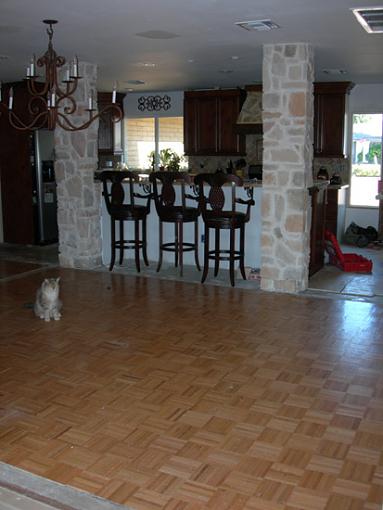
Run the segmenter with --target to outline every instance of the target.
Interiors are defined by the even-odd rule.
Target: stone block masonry
[[[312,183],[313,130],[313,53],[310,45],[305,43],[265,45],[263,60],[263,189],[261,253],[261,286],[262,290],[295,293],[306,289],[308,284],[309,247],[311,209],[308,188]]]
[[[94,182],[94,172],[97,168],[98,156],[98,119],[86,129],[81,131],[69,132],[57,127],[55,131],[55,169],[57,184],[59,241],[59,261],[61,266],[75,268],[92,268],[101,265],[101,230],[100,226],[101,206],[101,193],[100,184]],[[76,125],[82,125],[88,118],[87,103],[90,90],[96,93],[97,66],[89,63],[80,63],[79,72],[82,77],[75,94],[79,114],[72,115],[72,122]]]

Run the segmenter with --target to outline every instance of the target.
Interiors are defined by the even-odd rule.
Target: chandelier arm
[[[39,107],[37,106],[33,106],[33,103],[37,103],[40,102],[46,111],[47,109],[47,103],[44,97],[37,95],[38,96],[33,96],[29,99],[28,104],[28,110],[31,115],[37,114],[41,112]]]
[[[44,86],[41,90],[37,90],[35,85],[36,81],[36,79],[35,78],[31,78],[27,80],[27,83],[28,91],[31,95],[36,96],[44,96],[47,94],[49,85],[48,82],[44,82]]]
[[[57,112],[56,122],[58,126],[67,131],[77,131],[86,129],[91,123],[99,117],[99,115],[90,118],[88,121],[81,125],[77,126],[72,123],[65,115],[60,112]],[[61,121],[63,120],[64,122]]]
[[[64,113],[67,115],[73,114],[76,110],[77,106],[75,99],[71,96],[65,96],[67,95],[60,97],[57,104],[59,105],[62,102],[60,101],[66,100],[70,102],[70,103],[69,107],[68,105],[64,107]]]
[[[78,82],[78,78],[73,78],[73,81],[66,82],[66,91],[64,91],[57,83],[56,88],[56,92],[59,99],[64,99],[71,96],[76,90],[77,88]]]
[[[110,110],[113,110],[111,119],[113,123],[116,123],[122,120],[123,116],[123,114],[122,110],[119,105],[115,104],[110,104],[105,107],[100,111],[99,112],[98,116],[103,116],[104,114]]]
[[[57,94],[60,99],[67,99],[65,98],[71,99],[71,97],[76,91],[78,83],[78,78],[74,78],[74,81],[72,81],[66,84],[66,91],[65,93],[62,89],[58,88]],[[71,86],[72,83],[72,88]]]
[[[13,128],[24,131],[41,128],[44,126],[46,119],[44,118],[48,115],[48,111],[42,112],[36,116],[30,124],[24,124],[16,114],[10,110],[8,118],[10,123]],[[37,124],[40,119],[42,120],[41,124]]]
[[[109,110],[115,110],[115,114],[112,117],[112,122],[119,122],[123,118],[123,114],[121,108],[115,104],[107,106],[97,114],[92,117],[90,112],[90,117],[88,121],[83,124],[79,126],[74,125],[65,115],[57,111],[57,115],[56,119],[57,123],[62,129],[72,131],[77,131],[85,129],[89,127],[91,123],[105,114]],[[66,122],[63,123],[61,119]]]

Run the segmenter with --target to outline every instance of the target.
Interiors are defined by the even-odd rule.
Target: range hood
[[[262,134],[262,93],[261,86],[246,87],[246,98],[243,104],[236,123],[235,131],[240,134]]]

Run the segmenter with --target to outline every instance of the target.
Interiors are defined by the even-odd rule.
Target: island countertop
[[[255,179],[247,179],[243,178],[243,187],[262,187],[262,181]],[[143,183],[149,182],[149,177],[150,173],[143,171],[132,171],[138,174],[140,182]],[[120,171],[116,169],[104,168],[106,169],[99,169],[94,172],[94,176],[95,180],[100,181],[100,174],[104,171]],[[188,173],[192,180],[198,173]],[[177,182],[174,183],[177,185]]]

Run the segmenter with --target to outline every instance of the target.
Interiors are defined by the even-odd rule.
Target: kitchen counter
[[[262,187],[262,181],[255,179],[243,179],[243,186],[247,188],[249,187],[258,188]],[[149,183],[149,176],[150,174],[144,171],[140,172],[133,171],[139,175],[139,180],[142,184]],[[94,172],[94,177],[96,181],[100,180],[100,174],[104,171],[119,171],[116,169],[104,168],[106,169],[99,169]],[[194,173],[189,173],[192,180],[198,174]]]

